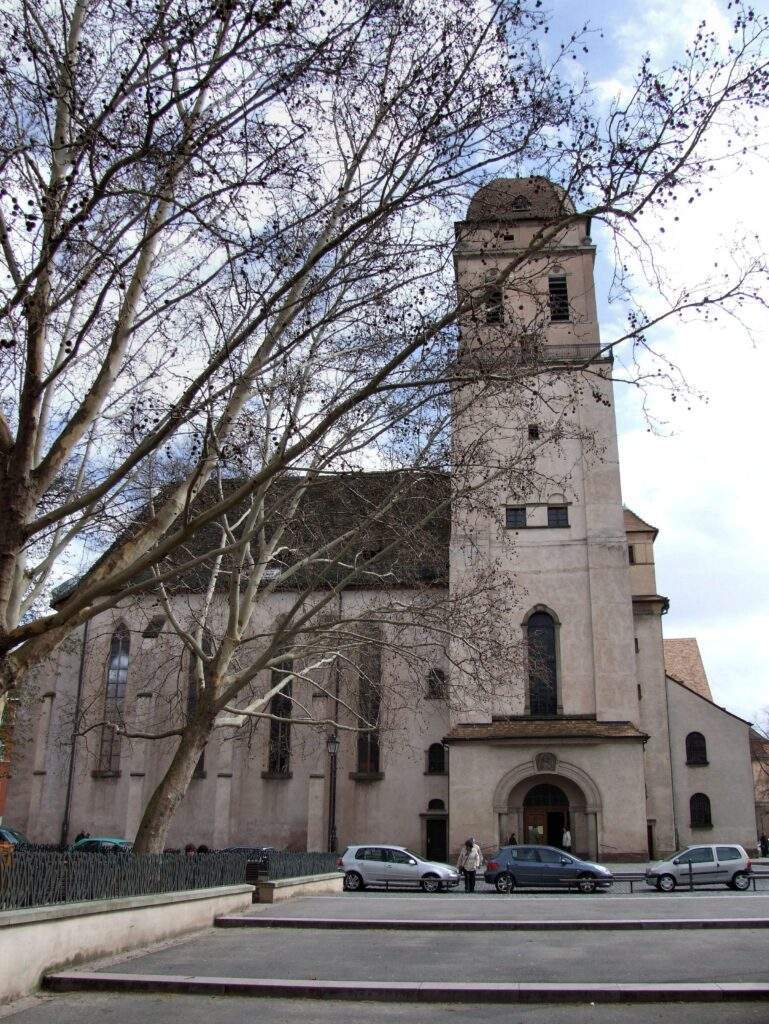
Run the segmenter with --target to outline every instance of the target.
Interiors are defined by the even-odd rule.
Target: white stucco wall
[[[749,724],[727,712],[669,678],[667,683],[676,821],[679,847],[698,842],[730,842],[742,844],[750,853],[756,846],[754,793],[749,741]],[[705,793],[711,800],[712,828],[690,828],[689,799],[695,793]],[[708,765],[687,766],[685,743],[687,734],[693,731],[701,732],[706,739]]]

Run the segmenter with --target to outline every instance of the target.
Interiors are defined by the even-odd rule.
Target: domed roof
[[[502,178],[494,180],[479,189],[470,202],[466,217],[467,221],[502,221],[536,219],[547,220],[574,213],[575,209],[571,200],[561,187],[541,176],[517,178]]]

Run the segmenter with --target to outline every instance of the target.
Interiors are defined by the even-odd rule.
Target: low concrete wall
[[[134,949],[211,926],[216,916],[246,910],[251,905],[252,885],[241,884],[213,888],[0,912],[0,1004],[31,994],[36,990],[44,973],[52,969]]]
[[[332,893],[342,893],[344,876],[340,871],[331,873],[268,881],[261,881],[257,883],[256,892],[257,902],[270,904],[279,902],[299,896],[309,896]]]

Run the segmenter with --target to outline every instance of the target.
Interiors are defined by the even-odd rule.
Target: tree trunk
[[[169,767],[154,792],[146,807],[136,835],[133,849],[135,853],[162,853],[165,847],[167,833],[174,815],[187,792],[196,764],[212,732],[213,720],[207,716],[203,719],[197,719],[189,723],[182,734],[180,742]]]

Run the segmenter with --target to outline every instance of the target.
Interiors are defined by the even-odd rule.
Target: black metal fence
[[[248,850],[219,851],[197,854],[172,853],[137,855],[124,851],[79,853],[27,846],[0,860],[0,910],[19,909],[84,901],[136,896],[214,887],[268,879],[273,880],[331,872],[336,869],[337,854],[329,853]]]
[[[263,873],[260,877],[265,877],[270,880],[274,880],[328,873],[337,870],[337,863],[338,855],[334,853],[278,851],[271,850],[264,853],[260,866]]]
[[[154,894],[214,887],[245,882],[247,864],[254,856],[240,851],[189,855],[179,854],[135,855],[123,852],[105,853],[76,853],[68,852],[17,850],[10,859],[0,861],[0,910],[18,909],[84,901]]]

